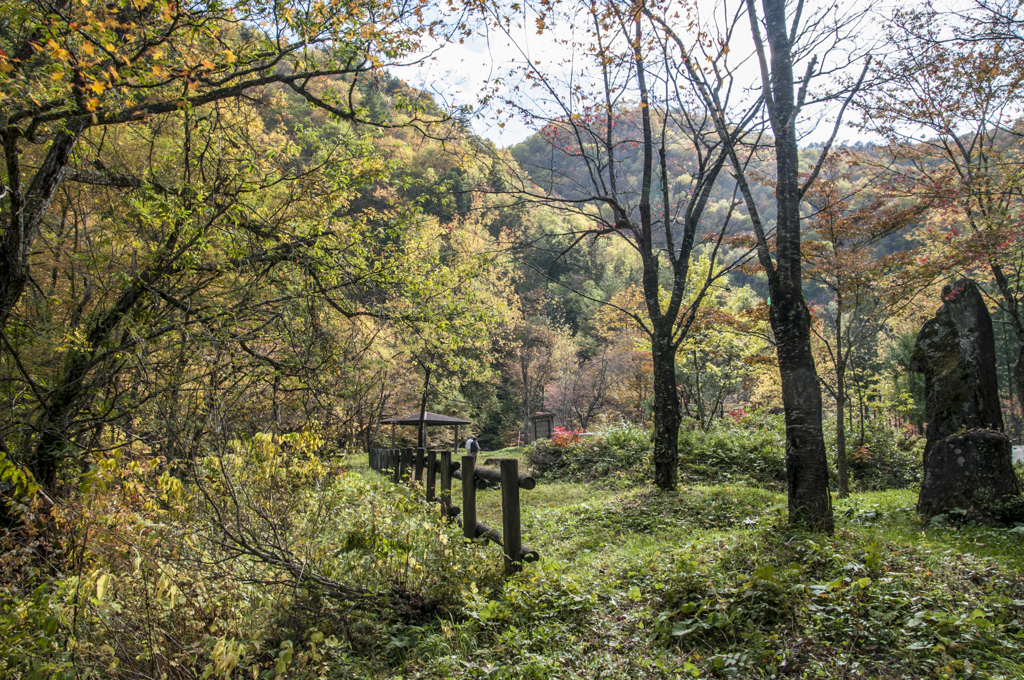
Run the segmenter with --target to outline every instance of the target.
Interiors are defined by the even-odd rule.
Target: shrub
[[[861,444],[860,427],[847,428],[847,455],[851,491],[858,492],[913,488],[920,484],[922,477],[922,463],[925,438],[891,428],[883,422],[869,421],[864,423],[864,438]],[[838,473],[836,465],[835,420],[826,418],[825,425],[826,446],[829,454],[830,474],[833,490],[838,489]]]
[[[651,459],[651,447],[650,434],[645,428],[629,423],[620,423],[599,429],[594,436],[582,436],[578,433],[556,432],[556,436],[549,440],[542,440],[533,444],[528,451],[528,461],[535,476],[576,481],[593,481],[603,479],[632,482],[638,482],[650,479]]]
[[[279,436],[261,435],[229,445],[216,456],[196,461],[194,477],[175,479],[159,459],[135,460],[120,450],[96,462],[85,478],[78,499],[67,503],[53,520],[61,545],[51,554],[64,557],[60,576],[23,578],[0,581],[0,677],[61,677],[61,672],[79,677],[322,677],[338,664],[341,653],[376,659],[384,654],[391,629],[421,624],[441,616],[461,619],[468,594],[500,583],[499,565],[492,551],[463,546],[458,527],[445,521],[412,490],[398,487],[381,478],[350,474],[314,455],[321,443],[313,433]],[[2,552],[9,566],[17,552],[6,542]]]
[[[746,413],[738,409],[728,413],[729,417],[712,422],[705,431],[692,421],[683,422],[680,432],[680,478],[691,483],[719,484],[741,482],[778,490],[785,490],[785,431],[784,416],[759,413]],[[889,427],[882,423],[865,423],[864,444],[860,444],[859,430],[847,433],[847,453],[852,490],[860,492],[878,490],[912,488],[920,483],[924,439]],[[838,476],[836,464],[835,421],[827,417],[823,422],[826,448],[833,491],[837,488]]]
[[[687,483],[713,484],[732,483],[745,483],[778,490],[785,489],[785,432],[783,417],[756,412],[748,414],[737,411],[733,417],[713,421],[707,429],[701,429],[695,421],[684,421],[679,434],[680,479]]]

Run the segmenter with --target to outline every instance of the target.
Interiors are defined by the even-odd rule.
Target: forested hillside
[[[1019,493],[935,514],[915,508],[936,411],[932,371],[927,401],[920,329],[973,278],[993,323],[996,436],[1019,446],[1024,426],[1024,230],[1022,223],[1024,41],[1019,0],[979,1],[967,9],[908,6],[882,18],[844,7],[757,0],[720,11],[668,2],[353,3],[0,0],[0,547],[0,678],[324,678],[1021,677],[1024,509]],[[541,557],[535,564],[495,547],[508,497],[475,473],[471,523],[444,493],[375,465],[383,448],[463,455],[466,435],[475,433],[487,457],[519,461],[523,536]],[[475,100],[448,102],[441,81],[417,88],[408,76],[463,43],[522,50],[496,67]],[[468,422],[460,428],[389,424],[392,417],[431,413]],[[506,149],[488,137],[514,115],[533,133]],[[450,484],[455,470],[438,462],[436,484]],[[539,414],[556,429],[535,437]]]

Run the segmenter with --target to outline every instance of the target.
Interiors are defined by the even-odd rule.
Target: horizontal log
[[[482,522],[478,521],[476,525],[476,538],[484,538],[501,546],[503,546],[503,538],[502,533],[491,528]]]
[[[491,528],[482,522],[478,521],[476,527],[476,537],[483,538],[503,547],[503,537],[502,533]],[[519,560],[525,563],[535,562],[539,560],[540,556],[539,552],[526,546],[522,546]]]
[[[489,468],[480,467],[475,469],[475,476],[485,480],[492,486],[500,483],[501,479],[501,475],[500,470],[491,469]],[[518,475],[519,487],[523,489],[530,490],[536,488],[536,482],[533,477],[526,475]]]
[[[489,488],[489,485],[486,480],[476,477],[474,486],[479,490],[483,490]],[[452,476],[454,479],[463,480],[463,470],[457,470],[452,473]]]
[[[450,519],[456,517],[460,514],[461,510],[459,506],[453,506],[448,507],[447,515]]]
[[[461,463],[457,461],[451,461],[451,470],[453,473],[461,468]],[[435,469],[438,474],[441,470],[441,461],[437,460],[435,464]]]

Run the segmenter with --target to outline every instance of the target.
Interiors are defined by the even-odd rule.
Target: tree
[[[518,390],[518,399],[520,407],[519,423],[524,441],[530,441],[530,416],[545,403],[545,387],[555,379],[559,365],[576,352],[571,336],[566,329],[559,327],[543,316],[522,317],[512,326],[508,352],[505,363],[505,370]]]
[[[181,430],[169,428],[163,433],[196,444],[204,432],[245,429],[237,417],[246,399],[269,399],[278,415],[283,394],[296,406],[332,413],[317,402],[328,382],[316,380],[343,355],[331,314],[346,318],[373,317],[400,260],[392,243],[416,212],[387,202],[367,211],[352,207],[355,196],[387,175],[388,167],[354,126],[367,121],[356,92],[359,79],[416,47],[417,40],[442,26],[421,21],[410,8],[359,6],[291,7],[285,3],[193,4],[148,1],[126,4],[29,2],[3,5],[3,16],[17,19],[0,26],[0,138],[5,150],[4,200],[0,224],[0,336],[11,415],[0,432],[0,445],[35,473],[38,482],[52,489],[61,467],[100,445],[110,425],[151,442],[159,438],[140,415],[145,404],[159,404],[174,418],[190,393],[193,419]],[[333,119],[317,129],[281,125],[268,110],[288,99],[329,112]],[[33,268],[52,270],[48,294]],[[406,108],[415,126],[422,104]]]
[[[614,347],[605,345],[585,357],[581,357],[575,337],[573,346],[559,364],[556,379],[545,388],[545,410],[555,412],[558,421],[570,429],[586,430],[594,417],[602,413],[611,402],[614,384],[624,377],[626,357]]]
[[[911,194],[931,199],[953,224],[943,229],[947,247],[937,255],[948,269],[950,264],[969,273],[987,269],[995,290],[994,299],[1014,331],[1017,359],[1012,371],[1018,401],[1024,409],[1024,233],[1021,229],[1020,195],[1024,186],[1024,128],[1020,119],[1020,102],[1024,92],[1024,26],[1017,1],[981,0],[961,10],[940,11],[929,2],[918,8],[895,11],[887,36],[893,55],[877,65],[878,77],[884,85],[860,101],[866,127],[886,137],[894,158],[889,168],[893,182]]]
[[[765,338],[767,329],[763,319],[758,319],[758,305],[760,301],[749,287],[736,288],[728,285],[713,291],[705,300],[690,335],[680,351],[678,368],[682,401],[686,414],[706,430],[716,418],[724,414],[727,401],[735,400],[751,382],[757,366],[769,358],[764,355],[771,349]]]
[[[532,59],[521,46],[523,58],[512,75],[518,76],[517,94],[503,98],[503,103],[540,128],[548,162],[540,166],[518,159],[532,174],[532,180],[521,178],[518,195],[585,219],[587,226],[577,229],[571,220],[557,237],[540,245],[555,250],[560,259],[586,241],[608,237],[624,239],[641,262],[644,315],[622,309],[649,338],[653,370],[654,480],[659,489],[674,489],[677,481],[680,406],[676,373],[676,354],[695,320],[700,303],[710,287],[746,254],[744,250],[729,252],[724,246],[740,205],[736,192],[723,191],[724,210],[713,219],[708,207],[731,147],[722,143],[709,113],[694,105],[684,83],[677,79],[683,54],[672,42],[665,27],[645,14],[644,3],[602,2],[568,2],[546,6],[536,18],[539,30],[561,23],[585,28],[581,39],[566,46],[584,58],[563,74],[561,66]],[[503,13],[503,7],[491,6],[490,25],[513,40],[517,19]],[[692,259],[702,247],[712,263],[704,277],[691,275]],[[609,301],[577,289],[575,293],[602,305]],[[725,59],[721,49],[712,59]]]
[[[802,292],[801,205],[829,154],[852,94],[861,88],[867,68],[867,59],[859,78],[844,90],[813,93],[811,83],[841,72],[859,59],[859,51],[850,49],[860,14],[841,14],[837,6],[808,9],[803,4],[777,0],[747,0],[731,13],[726,9],[720,13],[733,19],[720,27],[696,24],[709,33],[707,43],[723,49],[731,44],[738,17],[746,16],[760,78],[757,102],[738,112],[721,95],[734,90],[737,71],[704,65],[704,54],[686,49],[683,39],[670,28],[666,13],[658,20],[683,54],[685,74],[714,123],[747,208],[756,242],[757,259],[768,278],[770,295],[770,321],[776,344],[786,421],[786,458],[789,515],[792,526],[830,533],[834,530],[822,420],[821,392],[811,348],[812,318]],[[767,145],[773,153],[776,216],[774,238],[770,241],[766,217],[757,206],[751,186],[752,174],[740,151],[750,145]],[[834,115],[836,125],[809,172],[802,171],[798,150],[799,124],[812,105],[843,101]],[[753,120],[754,112],[764,115],[761,120],[772,135],[764,142],[756,125],[749,129],[740,122]],[[804,63],[803,75],[798,77],[796,67]],[[656,18],[655,9],[647,8],[647,15]]]
[[[804,196],[813,211],[807,224],[811,233],[804,247],[805,272],[808,279],[824,287],[832,300],[816,312],[822,323],[811,327],[824,345],[834,376],[834,382],[821,381],[836,402],[836,455],[840,496],[845,497],[850,492],[846,450],[846,408],[848,401],[847,369],[860,357],[875,348],[879,334],[892,314],[913,299],[920,285],[909,276],[915,270],[904,266],[911,253],[901,252],[889,257],[881,257],[874,251],[881,240],[909,226],[930,207],[927,201],[919,201],[906,208],[893,201],[887,202],[852,177],[850,164],[857,161],[840,152],[827,159],[819,179]]]
[[[295,5],[280,1],[247,0],[227,6],[216,3],[157,0],[123,3],[4,0],[0,7],[5,23],[0,29],[0,139],[5,153],[4,204],[0,227],[0,330],[5,327],[30,279],[31,256],[43,222],[61,184],[68,180],[137,188],[149,183],[147,174],[129,175],[116,166],[83,167],[79,146],[90,130],[100,131],[183,111],[196,111],[245,96],[260,96],[260,88],[283,87],[342,119],[359,120],[362,114],[350,96],[359,75],[397,59],[415,49],[419,39],[443,26],[426,22],[408,5],[374,3]]]

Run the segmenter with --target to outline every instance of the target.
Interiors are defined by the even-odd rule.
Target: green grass
[[[793,532],[787,527],[785,495],[744,485],[688,486],[670,494],[644,487],[619,490],[583,484],[542,481],[534,490],[521,492],[524,542],[542,552],[542,562],[526,565],[521,575],[467,603],[465,614],[416,629],[415,642],[385,665],[369,664],[367,677],[414,678],[658,678],[703,677],[740,678],[1022,678],[1024,674],[1024,529],[922,522],[915,513],[916,491],[859,493],[835,502],[836,532],[832,537]],[[494,527],[500,527],[500,492],[490,489],[477,493],[479,518]],[[511,450],[483,455],[503,458]]]

